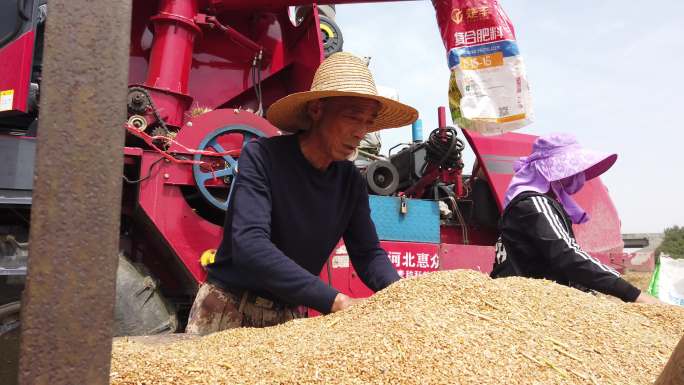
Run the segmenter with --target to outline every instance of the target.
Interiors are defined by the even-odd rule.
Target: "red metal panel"
[[[381,241],[381,246],[388,252],[388,256],[402,278],[412,277],[438,270],[440,265],[439,245],[435,244],[391,241]],[[341,241],[330,256],[333,286],[343,293],[358,298],[371,296],[373,292],[362,282],[354,270],[344,245]],[[320,276],[323,281],[328,282],[327,270],[325,266]]]
[[[608,191],[599,178],[595,178],[585,184],[582,190],[577,193],[573,197],[579,205],[585,209],[590,216],[590,220],[586,223],[572,226],[579,244],[584,248],[593,253],[597,252],[610,253],[622,253],[623,245],[621,234],[621,223],[616,209],[609,195]]]
[[[473,270],[480,271],[487,274],[491,272],[493,265],[495,250],[493,246],[482,246],[455,244],[441,244],[439,252],[440,258],[440,270],[468,269]]]
[[[206,274],[199,261],[201,255],[205,250],[217,248],[222,236],[222,228],[205,220],[195,213],[185,200],[179,187],[166,184],[164,175],[174,168],[172,164],[161,162],[153,169],[158,171],[152,173],[150,178],[140,183],[139,203],[145,213],[155,226],[159,233],[151,236],[161,236],[172,250],[180,259],[197,282],[202,282],[205,278]],[[161,157],[156,153],[147,151],[142,156],[141,169],[143,173],[147,172],[152,164]],[[189,174],[192,168],[188,167]]]
[[[142,156],[143,152],[142,148],[136,147],[124,147],[124,155],[138,157]]]
[[[388,253],[388,257],[401,277],[405,278],[423,275],[426,273],[438,270],[440,266],[439,245],[427,243],[399,242],[382,241],[381,245]]]
[[[468,227],[468,245],[490,246],[495,244],[499,235],[497,229],[483,229],[471,227]],[[442,244],[459,244],[463,245],[464,243],[463,233],[460,226],[441,226],[440,231],[440,240]]]
[[[10,112],[27,112],[27,105],[32,64],[34,42],[35,36],[33,31],[29,31],[4,47],[0,48],[0,97],[0,115]],[[10,103],[5,108],[4,103]]]
[[[532,149],[532,145],[537,136],[514,133],[510,133],[494,136],[486,136],[466,130],[462,130],[475,154],[479,165],[482,169],[490,182],[495,197],[500,209],[502,209],[504,199],[508,186],[513,175],[512,163],[520,157],[529,155]]]
[[[388,252],[388,256],[402,278],[408,278],[439,270],[470,269],[490,273],[493,264],[494,252],[494,246],[479,246],[455,244],[438,244],[386,241],[381,241],[381,246]],[[340,242],[334,250],[330,258],[332,281],[328,280],[327,267],[323,268],[319,278],[326,282],[331,282],[334,287],[341,292],[357,298],[368,297],[374,293],[362,283],[351,264],[344,244]]]
[[[426,273],[438,270],[440,265],[439,245],[435,244],[391,241],[381,241],[381,246],[388,252],[388,256],[402,278],[408,278],[422,275]],[[329,262],[332,279],[329,280],[327,266],[324,267],[320,275],[321,280],[328,282],[340,292],[355,298],[363,298],[371,296],[373,292],[360,279],[352,266],[344,243],[341,240],[331,254]],[[309,308],[308,316],[315,316],[321,314]]]
[[[264,48],[264,60],[261,72],[263,101],[265,107],[287,94],[309,89],[314,72],[323,59],[318,25],[313,18],[298,26],[291,25],[286,6],[270,11],[236,11],[217,15],[218,20]],[[217,28],[203,28],[202,33],[195,38],[187,84],[187,93],[193,100],[192,107],[218,108],[222,106],[251,108],[255,111],[257,105],[250,74],[253,54]],[[155,2],[140,3],[134,8],[131,39],[129,80],[131,84],[143,84],[146,80],[153,41],[156,35],[151,31],[148,20],[158,13]],[[187,120],[190,115],[186,113],[182,119]]]
[[[441,244],[440,251],[440,270],[468,269],[478,271],[489,274],[493,267],[495,252],[494,246],[484,246],[453,244]],[[591,252],[591,255],[603,263],[612,266],[622,273],[624,266],[622,254],[618,253]]]

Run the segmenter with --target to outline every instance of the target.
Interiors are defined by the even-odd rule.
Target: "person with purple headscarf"
[[[644,293],[620,277],[619,273],[582,250],[574,236],[572,225],[584,223],[590,219],[588,214],[573,200],[572,195],[581,190],[585,183],[607,171],[617,160],[617,154],[604,154],[581,147],[573,136],[566,134],[554,134],[538,138],[533,145],[533,152],[527,157],[521,158],[514,166],[515,174],[506,193],[503,213],[500,224],[501,236],[496,246],[496,256],[491,277],[496,278],[514,276],[547,279],[583,290],[593,290],[617,297],[626,302],[640,302],[657,303],[656,299]]]

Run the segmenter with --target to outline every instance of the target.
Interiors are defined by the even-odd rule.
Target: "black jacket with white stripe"
[[[494,266],[491,276],[495,278],[514,276],[549,279],[565,285],[581,288],[586,288],[617,297],[627,302],[633,302],[640,295],[640,290],[621,278],[618,272],[603,264],[581,249],[575,239],[570,220],[560,204],[550,197],[534,192],[524,192],[513,199],[505,210],[500,223],[501,237],[497,243]]]

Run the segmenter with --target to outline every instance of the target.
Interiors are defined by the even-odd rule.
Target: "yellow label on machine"
[[[215,262],[215,258],[216,250],[214,249],[208,249],[202,253],[200,260],[201,265],[205,267]]]
[[[0,112],[3,111],[8,111],[13,109],[13,101],[14,91],[15,90],[12,89],[8,90],[1,90],[0,93]]]
[[[494,52],[494,53],[476,56],[462,57],[459,66],[462,70],[478,70],[493,67],[502,66],[504,62],[503,61],[503,52]]]
[[[523,113],[524,114],[519,114],[513,115],[497,118],[492,118],[488,117],[478,118],[475,120],[486,122],[490,122],[503,123],[515,121],[525,119],[527,116]]]

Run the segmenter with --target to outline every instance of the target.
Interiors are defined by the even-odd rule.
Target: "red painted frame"
[[[261,73],[264,106],[268,105],[287,94],[308,89],[315,70],[323,59],[323,52],[319,36],[317,11],[296,27],[290,20],[286,3],[271,2],[272,7],[262,10],[256,9],[242,10],[212,14],[218,22],[242,36],[242,40],[234,38],[207,22],[207,14],[200,13],[197,0],[182,1],[162,0],[158,9],[153,2],[137,1],[134,5],[132,20],[129,83],[150,89],[155,103],[163,119],[173,126],[182,127],[190,117],[190,110],[197,107],[213,109],[224,107],[243,107],[255,111],[258,107],[250,74],[255,53],[242,41],[247,39],[263,49],[263,59]],[[150,123],[156,120],[151,112],[146,117]]]
[[[13,90],[13,99],[11,109],[7,111],[0,111],[0,117],[7,114],[26,113],[28,109],[28,100],[32,66],[34,43],[35,45],[35,34],[32,29],[0,49],[0,91]]]

